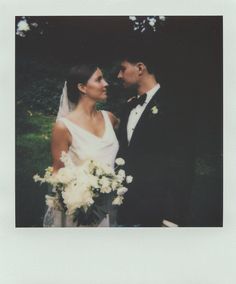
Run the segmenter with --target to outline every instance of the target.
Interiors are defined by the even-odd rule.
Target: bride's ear
[[[80,83],[76,85],[78,86],[77,87],[80,92],[84,95],[86,94],[86,85],[85,85],[81,83]]]

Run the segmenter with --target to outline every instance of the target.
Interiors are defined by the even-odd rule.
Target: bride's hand
[[[113,113],[109,112],[108,113],[109,117],[114,129],[118,129],[119,127],[120,121],[121,120],[117,118]]]

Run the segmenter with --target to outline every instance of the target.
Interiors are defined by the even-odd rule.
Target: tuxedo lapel
[[[150,117],[159,114],[153,114],[152,108],[155,107],[158,109],[159,109],[160,94],[160,90],[158,90],[154,95],[150,101],[147,105],[138,122],[133,132],[129,145],[130,146],[139,132],[141,131],[142,127],[147,127],[147,124]],[[127,121],[128,123],[128,119],[127,117]],[[127,131],[125,132],[127,133]],[[125,135],[127,136],[127,134]]]
[[[120,142],[122,142],[122,146],[126,148],[127,146],[128,148],[128,144],[127,129],[127,125],[130,112],[131,111],[128,105],[127,105],[122,117],[120,128]]]

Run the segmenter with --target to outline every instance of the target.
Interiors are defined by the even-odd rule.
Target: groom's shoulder
[[[117,113],[118,117],[122,119],[122,118],[126,117],[127,114],[130,110],[131,104],[132,106],[133,101],[135,98],[135,96],[131,97],[122,101],[119,105]]]

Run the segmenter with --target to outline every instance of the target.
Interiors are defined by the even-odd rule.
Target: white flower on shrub
[[[28,24],[26,20],[20,20],[17,25],[17,31],[21,32],[24,31],[25,32],[30,30],[30,26]]]
[[[166,17],[164,16],[159,16],[159,18],[161,21],[165,21],[166,19]]]
[[[154,18],[150,18],[149,21],[149,25],[153,27],[153,25],[154,27],[156,23],[156,19]]]
[[[160,22],[164,22],[166,20],[165,16],[145,16],[147,17],[141,16],[129,16],[129,20],[133,21],[132,22],[134,31],[138,31],[142,33],[146,30],[150,29],[151,28],[155,33],[156,29],[156,28]]]
[[[131,21],[135,21],[136,19],[136,17],[134,16],[129,16],[129,18]]]
[[[29,24],[35,28],[37,28],[39,26],[38,23],[34,22],[36,23],[34,23]]]

